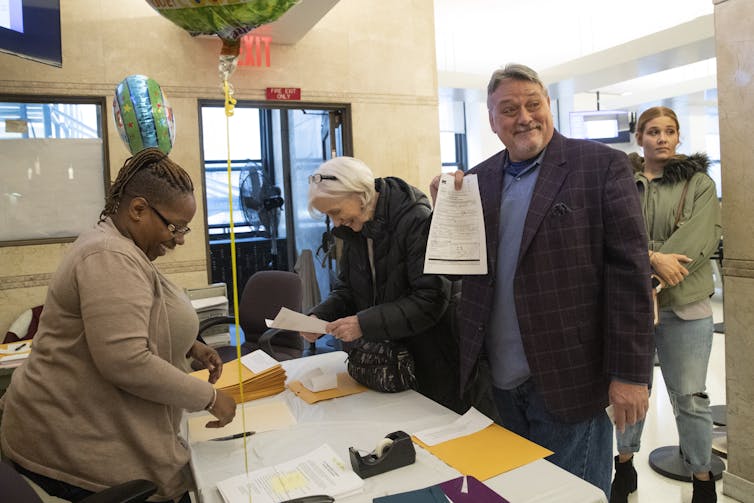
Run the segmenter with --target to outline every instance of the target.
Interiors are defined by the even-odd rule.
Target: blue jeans
[[[712,317],[695,320],[682,320],[670,309],[660,311],[660,321],[655,330],[655,341],[658,359],[676,420],[681,451],[687,468],[694,473],[710,471],[712,427],[713,428],[709,398],[706,392],[706,378],[713,337],[713,322]],[[634,425],[626,427],[625,432],[616,434],[618,452],[622,454],[639,452],[644,421],[640,421]]]
[[[495,402],[502,421],[502,426],[554,452],[547,460],[596,486],[609,495],[612,475],[612,451],[613,427],[606,413],[602,413],[589,420],[577,423],[566,423],[546,410],[542,397],[536,390],[533,381],[530,379],[512,390],[493,389]]]

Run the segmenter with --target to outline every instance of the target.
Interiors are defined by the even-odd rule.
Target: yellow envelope
[[[464,475],[471,475],[483,481],[554,453],[496,424],[493,424],[473,434],[454,439],[431,446],[426,445],[416,437],[412,437],[413,441]]]
[[[342,372],[337,374],[338,383],[336,388],[317,392],[313,392],[308,389],[299,381],[293,381],[288,384],[288,388],[305,401],[310,404],[316,403],[316,402],[363,392],[369,389],[358,383],[346,372]]]

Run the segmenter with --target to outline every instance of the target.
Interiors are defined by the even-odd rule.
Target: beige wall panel
[[[751,301],[754,296],[754,279],[726,276],[725,281],[724,314],[726,334],[726,386],[728,445],[728,471],[754,483],[754,409],[751,404],[754,403],[754,392],[751,387],[754,382],[754,366],[751,359],[754,354],[754,340],[751,336],[751,328],[754,324],[754,305]]]
[[[427,159],[426,152],[435,149],[439,127],[439,120],[436,106],[404,106],[392,104],[354,104],[354,116],[364,117],[354,125],[354,154],[370,166],[377,176],[398,176],[427,193],[430,180],[440,171],[439,151],[435,159]],[[392,138],[388,145],[382,140],[387,137]],[[422,128],[416,127],[417,124],[426,124]]]
[[[728,447],[727,471],[724,475],[724,493],[744,502],[754,502],[754,386],[754,340],[750,331],[754,323],[754,307],[751,300],[754,296],[754,227],[751,216],[754,212],[754,172],[752,168],[754,145],[751,140],[751,132],[754,125],[754,36],[749,22],[741,22],[754,17],[754,2],[747,0],[717,0],[715,7],[715,29],[723,195],[724,274],[724,309],[726,349],[726,384]]]
[[[399,175],[424,190],[440,165],[434,37],[433,0],[341,0],[296,45],[271,45],[271,67],[239,67],[230,79],[238,99],[263,100],[265,87],[301,87],[302,101],[352,104],[355,153],[375,168],[378,175]],[[201,172],[197,99],[224,99],[217,69],[220,41],[215,37],[193,37],[161,16],[142,0],[78,0],[64,3],[61,15],[63,46],[63,69],[0,53],[0,93],[18,94],[103,96],[107,98],[108,142],[112,180],[129,154],[115,127],[110,107],[116,85],[129,74],[144,74],[158,81],[174,109],[177,135],[171,157],[185,168],[199,186]],[[46,283],[62,257],[66,244],[0,248],[0,296],[7,300],[0,303],[0,334],[20,311],[43,300]],[[156,264],[182,287],[193,287],[207,284],[202,195],[197,186],[198,209],[186,244]]]

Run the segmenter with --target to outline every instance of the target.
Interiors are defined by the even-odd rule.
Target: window
[[[104,138],[106,134],[103,118],[104,98],[39,98],[11,96],[0,96],[0,246],[72,241],[82,231],[95,224],[103,207],[109,174]]]
[[[209,282],[226,282],[229,292],[233,290],[229,192],[231,196],[238,285],[243,285],[255,271],[272,269],[291,270],[305,249],[311,251],[314,259],[315,282],[324,298],[329,290],[331,276],[335,266],[332,255],[319,252],[329,228],[325,220],[313,218],[308,211],[308,176],[324,161],[335,155],[351,155],[349,107],[345,105],[309,104],[301,109],[302,103],[272,104],[268,102],[238,101],[233,115],[229,120],[231,169],[229,186],[226,120],[223,103],[215,100],[199,100],[205,188],[205,203],[208,234],[208,260]]]
[[[266,119],[264,112],[258,108],[236,107],[233,116],[233,126],[230,130],[231,160],[231,182],[233,197],[233,220],[235,233],[249,237],[258,235],[264,230],[259,219],[252,214],[246,215],[238,197],[242,179],[250,169],[266,169],[261,159],[270,157],[262,155],[262,121]],[[227,145],[225,141],[218,141],[218,136],[225,138],[223,135],[203,135],[207,224],[210,240],[227,239],[230,233],[230,218],[228,194]],[[224,132],[226,118],[224,108],[220,106],[201,106],[202,128],[205,131]]]
[[[441,154],[442,172],[453,172],[457,170],[465,171],[468,169],[465,113],[465,104],[461,101],[453,101],[446,99],[441,99],[439,104],[440,120],[440,132]]]

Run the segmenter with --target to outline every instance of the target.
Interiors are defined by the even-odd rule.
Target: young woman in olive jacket
[[[679,144],[679,122],[675,113],[667,107],[652,107],[640,115],[637,125],[636,138],[644,153],[644,158],[634,155],[635,177],[643,206],[643,212],[649,239],[649,258],[654,272],[665,282],[658,296],[660,311],[655,336],[658,359],[675,414],[683,460],[686,466],[693,474],[693,503],[716,502],[715,482],[710,471],[712,420],[705,383],[713,336],[712,308],[710,298],[715,293],[710,258],[717,248],[721,236],[720,209],[714,182],[707,174],[709,162],[706,154],[676,155],[676,148]],[[627,496],[637,488],[636,473],[632,465],[633,453],[638,453],[643,421],[617,434],[618,455],[615,460],[616,473],[611,492],[611,503],[627,501]]]

